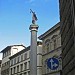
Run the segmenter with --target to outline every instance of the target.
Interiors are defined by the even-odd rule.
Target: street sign
[[[49,58],[47,62],[47,66],[52,70],[54,70],[58,68],[59,64],[59,63],[58,59],[54,58]]]

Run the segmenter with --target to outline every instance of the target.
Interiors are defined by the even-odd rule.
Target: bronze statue
[[[32,22],[34,25],[37,20],[38,20],[36,16],[35,12],[33,12],[30,8],[30,13],[32,13]]]

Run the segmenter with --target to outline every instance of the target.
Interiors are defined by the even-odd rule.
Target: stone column
[[[37,75],[37,35],[38,25],[34,24],[31,24],[29,29],[31,30],[31,42],[30,51],[31,49],[30,56],[30,75]]]

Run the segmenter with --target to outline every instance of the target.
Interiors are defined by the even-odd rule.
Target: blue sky
[[[7,46],[17,44],[15,45],[20,44],[22,44],[26,46],[30,45],[30,32],[29,27],[31,23],[32,17],[31,12],[30,14],[30,9],[31,9],[36,12],[36,14],[38,18],[37,24],[39,25],[38,34],[38,36],[44,33],[45,32],[57,23],[59,22],[59,0],[0,0],[0,51],[6,47]]]

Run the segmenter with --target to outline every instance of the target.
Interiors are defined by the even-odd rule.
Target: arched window
[[[48,52],[49,52],[50,46],[50,39],[47,39],[45,42],[45,48],[47,51]]]
[[[56,39],[54,39],[54,50],[56,47]]]
[[[57,35],[53,35],[51,39],[52,39],[53,43],[53,48],[56,49],[57,45]]]

